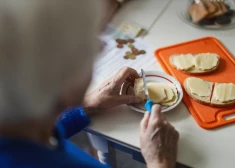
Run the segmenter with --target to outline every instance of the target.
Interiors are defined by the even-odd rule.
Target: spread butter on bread
[[[213,53],[202,53],[198,54],[184,54],[172,55],[169,60],[171,65],[178,70],[184,72],[184,73],[195,74],[203,74],[212,72],[216,70],[219,66],[219,57],[217,54]]]
[[[212,89],[213,83],[208,81],[203,80],[199,78],[192,77],[188,77],[184,82],[184,86],[185,90],[191,98],[192,98],[196,101],[200,103],[210,105],[210,100],[212,93]]]
[[[188,95],[196,101],[202,104],[204,104],[217,107],[227,107],[233,105],[235,105],[235,84],[231,83],[215,83],[211,82],[198,78],[192,77],[190,77],[184,80],[184,88]]]
[[[221,107],[233,105],[235,104],[235,84],[231,83],[215,83],[214,90],[211,101],[212,106],[221,106]]]

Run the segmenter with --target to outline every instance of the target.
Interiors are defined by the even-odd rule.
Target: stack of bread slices
[[[202,0],[198,1],[193,1],[191,5],[189,6],[188,11],[188,12],[193,23],[198,23],[198,24],[203,26],[206,25],[217,25],[222,26],[230,24],[232,21],[233,16],[234,18],[234,11],[227,3],[226,5],[226,1],[222,0]]]

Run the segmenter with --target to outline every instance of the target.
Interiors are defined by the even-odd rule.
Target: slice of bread
[[[179,70],[186,71],[194,67],[194,56],[191,54],[175,54],[177,55],[172,55],[169,59],[171,65],[177,69]]]
[[[219,66],[220,62],[220,59],[218,55],[216,54],[218,57],[218,61],[216,65],[217,66],[212,67],[211,69],[203,70],[200,69],[195,67],[195,63],[194,61],[194,66],[193,66],[188,69],[182,69],[181,67],[181,69],[177,67],[178,66],[174,63],[173,59],[174,61],[174,57],[180,56],[184,54],[179,54],[177,55],[172,55],[169,60],[169,61],[171,65],[171,66],[184,73],[188,74],[201,75],[211,73],[217,70]],[[194,54],[192,55],[196,58],[197,55],[201,55],[203,54],[207,55],[209,54],[216,55],[212,53],[201,53],[199,54]],[[185,54],[186,57],[189,54]]]
[[[205,81],[205,80],[203,81],[208,83],[210,87],[207,89],[210,89],[210,96],[205,96],[207,97],[200,96],[196,94],[193,94],[190,90],[187,84],[187,82],[190,78],[194,78],[195,77],[190,77],[186,79],[185,78],[184,85],[183,83],[184,87],[184,88],[188,95],[193,99],[199,103],[210,106],[217,107],[229,107],[235,105],[235,100],[230,101],[226,102],[221,102],[216,99],[215,93],[215,89],[216,89],[218,84],[222,84],[220,83],[216,83],[214,84],[213,82]]]
[[[196,23],[205,18],[209,13],[206,8],[206,7],[203,2],[198,2],[200,3],[194,3],[189,7],[188,12],[191,17],[193,22]]]
[[[226,13],[226,11],[225,7],[226,7],[224,3],[225,2],[210,2],[217,7],[217,11],[213,13],[208,16],[207,17],[207,18],[211,18],[222,15],[225,13]]]
[[[219,66],[219,61],[218,64],[214,67],[212,69],[206,70],[201,70],[194,67],[186,71],[181,71],[183,72],[189,74],[199,75],[211,73],[217,70]]]
[[[211,100],[211,105],[217,107],[228,107],[234,105],[235,105],[235,100],[230,101],[226,102],[221,102],[217,100],[216,101],[215,91],[217,87],[220,83],[215,83],[214,88],[213,94]]]
[[[214,5],[211,1],[206,0],[202,0],[202,1],[206,7],[206,8],[208,12],[208,16],[207,17],[215,13],[218,9],[218,7]]]
[[[183,86],[184,84],[184,88],[188,95],[193,99],[198,102],[202,104],[209,105],[210,105],[210,100],[212,93],[213,86],[213,82],[205,81],[203,82],[207,82],[209,86],[210,91],[210,95],[208,96],[200,96],[196,94],[194,94],[191,92],[189,86],[188,88],[188,83],[187,83],[190,78],[194,78],[195,77],[190,77],[185,80]]]

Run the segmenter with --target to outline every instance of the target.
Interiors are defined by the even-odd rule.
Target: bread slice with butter
[[[206,81],[199,78],[192,77],[188,77],[184,82],[184,86],[185,90],[191,98],[192,98],[196,101],[202,104],[210,105],[210,99],[212,94],[213,82]]]
[[[235,105],[235,84],[231,83],[215,83],[213,94],[211,100],[211,105],[214,106],[221,107],[225,107],[233,105]]]
[[[203,104],[211,106],[220,107],[229,107],[227,106],[235,105],[235,84],[231,83],[215,83],[198,78],[192,77],[188,77],[184,82],[184,88],[187,93],[191,98],[200,103]]]
[[[134,87],[134,91],[135,95],[139,97],[141,100],[142,101],[146,100],[146,94],[145,96],[144,86],[143,79],[142,78],[139,78],[135,79]]]
[[[219,55],[214,53],[202,53],[198,54],[184,54],[172,55],[169,60],[171,65],[178,70],[185,73],[192,74],[205,74],[210,73],[216,70],[219,66],[220,58],[219,60]]]

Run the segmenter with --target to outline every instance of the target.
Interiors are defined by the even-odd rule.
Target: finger
[[[173,139],[173,135],[174,129],[169,123],[164,125],[165,127],[165,139],[164,143],[165,145],[169,145],[172,141]]]
[[[159,105],[154,105],[153,104],[152,109],[150,117],[148,129],[149,133],[151,133],[155,131],[156,129],[161,127],[162,124],[163,126],[164,120],[163,116],[162,118],[161,110],[161,106]]]
[[[151,113],[145,112],[144,116],[140,123],[140,130],[141,132],[145,132],[146,128],[147,130],[150,115],[150,114]]]
[[[152,108],[150,120],[153,120],[151,121],[156,120],[161,120],[163,117],[161,113],[161,105],[157,104],[156,104],[152,106]]]
[[[135,76],[131,76],[127,78],[126,81],[126,82],[130,83],[133,88],[135,83],[135,79],[137,79],[137,77]],[[138,76],[138,78],[139,78],[139,77]]]
[[[137,71],[129,67],[125,67],[123,68],[117,73],[116,78],[116,82],[120,84],[124,83],[125,82],[127,78],[132,77],[133,79],[138,78],[140,77],[137,72]]]
[[[179,138],[179,133],[172,125],[172,131],[171,133],[173,137],[172,139],[175,140],[173,141],[177,143]]]
[[[169,137],[167,141],[167,144],[172,144],[170,145],[174,147],[175,146],[176,148],[179,138],[179,134],[174,128],[170,131],[169,132],[166,136]]]
[[[135,79],[131,77],[130,77],[125,80],[125,81],[129,83],[130,83],[131,86],[134,87]]]
[[[113,103],[114,101],[116,105],[127,104],[134,104],[142,102],[140,101],[142,100],[138,97],[133,95],[117,95],[119,96],[115,96],[113,99]]]

